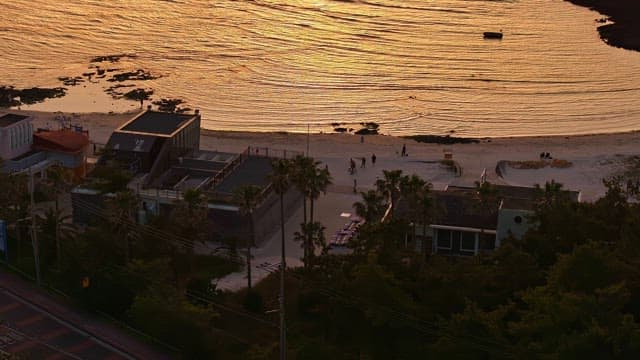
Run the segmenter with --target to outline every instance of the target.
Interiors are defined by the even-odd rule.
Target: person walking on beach
[[[401,152],[401,157],[405,157],[406,155],[406,144],[403,144]]]
[[[372,166],[375,166],[376,160],[376,156],[374,152],[371,157]]]
[[[350,174],[355,174],[356,168],[355,170],[356,166],[355,162],[351,157],[350,161],[349,170]]]
[[[361,159],[361,168],[365,168],[366,166],[366,159],[367,158],[363,157]]]

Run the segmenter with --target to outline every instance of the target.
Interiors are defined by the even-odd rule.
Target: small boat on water
[[[503,34],[501,30],[500,32],[484,32],[483,35],[485,39],[501,39],[503,38]]]

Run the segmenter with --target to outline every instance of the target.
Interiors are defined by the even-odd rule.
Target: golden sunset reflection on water
[[[203,112],[205,127],[216,129],[306,131],[308,123],[314,131],[331,131],[330,122],[353,124],[368,121],[380,122],[383,132],[397,135],[419,133],[446,134],[452,131],[461,136],[507,136],[607,132],[640,129],[640,54],[610,47],[599,40],[594,21],[600,14],[561,1],[545,0],[511,1],[409,0],[333,1],[329,0],[183,1],[141,0],[137,1],[17,0],[1,5],[0,27],[3,55],[0,59],[0,85],[31,86],[59,86],[58,76],[75,76],[87,71],[91,57],[128,52],[138,57],[105,66],[129,69],[143,68],[163,77],[134,85],[155,90],[155,97],[177,97]],[[139,103],[113,100],[99,90],[114,84],[103,82],[73,89],[66,98],[48,101],[31,108],[71,112],[118,111],[139,108]],[[503,41],[483,40],[483,31],[504,31]]]

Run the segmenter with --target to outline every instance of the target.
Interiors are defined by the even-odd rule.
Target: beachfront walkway
[[[321,222],[325,227],[325,237],[328,243],[333,234],[344,226],[349,218],[341,217],[341,213],[354,213],[352,204],[361,200],[360,193],[353,193],[353,179],[357,180],[358,192],[375,188],[375,180],[383,177],[382,169],[393,169],[395,165],[401,167],[406,174],[416,174],[440,187],[454,179],[454,174],[438,163],[435,159],[421,158],[391,158],[385,157],[378,160],[375,166],[371,166],[369,157],[367,161],[368,165],[364,168],[360,168],[360,160],[356,161],[358,166],[354,175],[348,172],[348,159],[320,155],[313,158],[327,164],[333,178],[333,184],[329,187],[326,195],[321,195],[319,199],[315,204],[315,220]],[[280,261],[280,253],[281,233],[279,229],[272,237],[261,246],[252,250],[253,259],[252,266],[252,276],[254,284],[276,270]],[[300,230],[300,224],[303,220],[303,210],[301,205],[285,224],[287,267],[303,266],[301,260],[303,253],[299,243],[293,241],[295,232]],[[231,274],[219,280],[217,284],[219,289],[234,291],[247,286],[246,271]]]

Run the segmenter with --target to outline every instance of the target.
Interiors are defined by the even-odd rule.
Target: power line
[[[416,330],[428,335],[435,337],[444,337],[455,339],[453,336],[442,331],[441,327],[433,323],[420,318],[413,315],[402,312],[384,305],[377,304],[372,302],[355,296],[342,293],[338,290],[323,286],[316,286],[313,287],[323,294],[327,296],[335,298],[353,307],[360,308],[358,304],[363,304],[376,309],[384,311],[390,314],[394,320],[397,320],[405,323]],[[136,227],[146,233],[157,237],[172,243],[176,243],[186,247],[185,243],[190,241],[177,235],[168,233],[162,230],[154,229],[149,226],[135,223],[129,220],[121,219],[115,219],[115,221],[129,226]],[[105,220],[113,222],[115,218],[105,215],[105,210],[79,199],[75,199],[83,203],[78,206],[91,212]],[[198,300],[203,301],[231,312],[231,308],[208,299],[203,298],[202,294],[198,295],[193,293],[193,291],[188,291],[185,295]],[[503,348],[504,344],[492,341],[468,334],[463,336],[474,340],[476,345],[482,346],[491,345],[499,346]],[[230,261],[240,265],[244,265],[244,259],[236,254],[229,254],[226,258]],[[276,324],[260,318],[252,318],[261,322],[265,322],[270,326],[277,326]],[[297,279],[301,281],[310,281],[296,274],[291,274]],[[266,272],[274,273],[280,270],[263,268]],[[490,351],[493,349],[482,348],[477,346],[479,349]],[[504,354],[510,354],[510,352],[504,349]],[[484,341],[485,345],[479,343]],[[247,312],[242,316],[247,316]]]
[[[185,295],[197,300],[202,301],[219,308],[236,314],[242,316],[247,317],[273,327],[277,327],[277,324],[248,312],[232,308],[224,304],[217,302],[206,295],[194,290],[186,290]],[[123,270],[142,279],[143,279],[153,285],[164,285],[157,280],[148,277],[125,266],[113,264],[108,264],[112,269]]]

